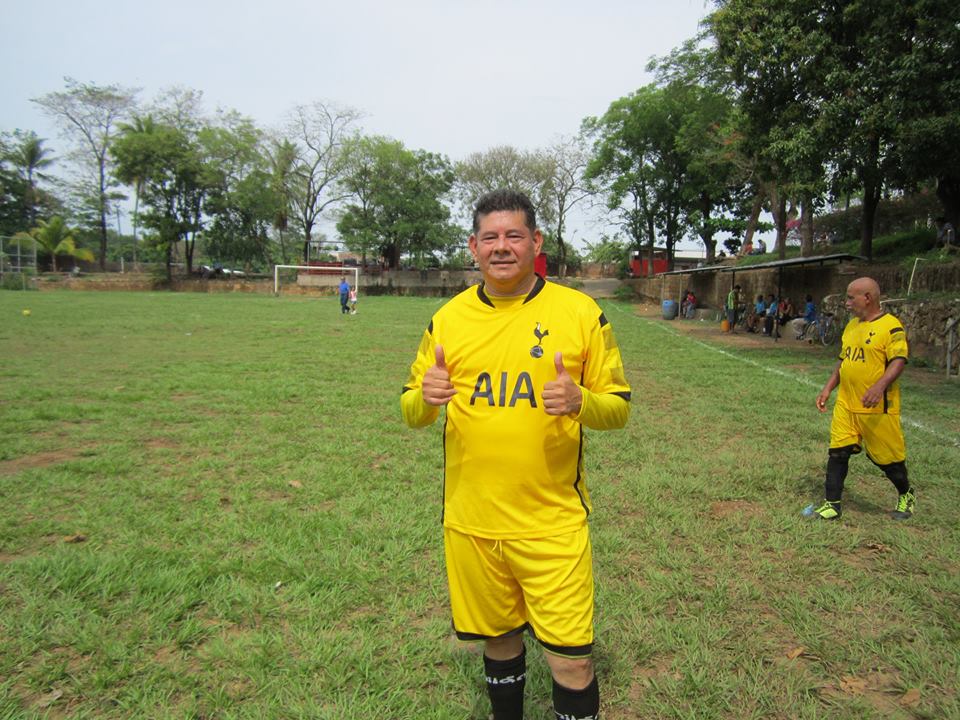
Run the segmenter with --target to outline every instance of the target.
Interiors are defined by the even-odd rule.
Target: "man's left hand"
[[[545,383],[542,394],[542,400],[545,412],[550,415],[561,416],[579,413],[582,406],[583,395],[581,389],[566,370],[564,365],[562,352],[558,351],[555,354],[555,365],[557,373],[556,380]]]
[[[886,387],[880,383],[876,383],[867,389],[861,399],[863,406],[867,408],[871,408],[877,406],[883,398]]]

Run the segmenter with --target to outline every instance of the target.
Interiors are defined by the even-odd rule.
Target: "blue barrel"
[[[678,304],[672,300],[664,300],[662,306],[662,311],[663,319],[670,320],[675,319],[678,314]]]

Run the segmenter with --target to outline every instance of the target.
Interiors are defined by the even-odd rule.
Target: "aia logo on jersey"
[[[868,338],[865,342],[866,346],[870,344],[872,339],[875,334],[872,330],[871,332],[870,330]]]
[[[866,362],[864,348],[844,347],[843,359],[854,362]]]
[[[537,344],[530,349],[530,354],[533,358],[538,359],[542,357],[544,353],[542,346],[543,338],[549,335],[549,330],[541,331],[541,326],[540,322],[537,322],[535,327],[533,333],[537,339]]]

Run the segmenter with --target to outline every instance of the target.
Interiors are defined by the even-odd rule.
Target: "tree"
[[[589,161],[589,155],[585,147],[583,136],[571,138],[560,138],[544,152],[550,162],[551,176],[542,191],[545,201],[550,207],[549,215],[555,218],[554,233],[558,249],[559,276],[563,277],[566,272],[566,261],[567,249],[564,234],[568,217],[572,209],[591,194],[584,174]]]
[[[366,256],[374,247],[390,268],[398,268],[402,255],[408,255],[417,266],[424,267],[430,265],[436,251],[443,251],[457,242],[460,231],[449,222],[450,211],[446,201],[454,182],[454,172],[449,162],[442,156],[421,150],[411,151],[398,141],[381,137],[362,137],[351,140],[345,152],[345,171],[338,184],[340,192],[349,195],[350,200],[340,213],[337,228],[349,248]]]
[[[39,137],[32,131],[27,132],[15,130],[13,134],[13,143],[5,154],[6,158],[25,183],[25,194],[24,203],[27,210],[29,223],[32,228],[36,224],[38,209],[42,199],[37,181],[49,179],[42,171],[54,163],[49,150],[43,146],[45,140]]]
[[[80,83],[71,78],[65,78],[65,91],[49,93],[33,100],[50,116],[59,123],[65,135],[72,139],[77,147],[77,157],[85,167],[92,170],[94,176],[93,185],[98,207],[100,236],[99,264],[101,270],[105,270],[107,239],[107,218],[109,214],[109,151],[114,138],[116,126],[134,107],[137,90],[114,85],[101,86],[91,83]]]
[[[285,136],[288,142],[296,148],[296,158],[289,180],[289,196],[297,225],[303,236],[303,261],[309,260],[309,250],[316,223],[326,209],[345,199],[345,195],[337,193],[337,181],[344,170],[343,145],[350,131],[362,115],[355,110],[317,101],[309,105],[298,105],[289,113],[285,127]]]
[[[818,201],[826,173],[834,198],[857,189],[862,198],[861,254],[871,257],[876,210],[885,188],[909,186],[934,175],[948,207],[952,175],[960,158],[954,140],[960,127],[959,92],[956,81],[960,43],[960,10],[956,4],[938,0],[859,0],[843,3],[790,0],[774,4],[761,0],[722,0],[706,23],[717,42],[718,56],[731,69],[745,116],[753,126],[747,133],[781,186],[774,207],[780,237],[785,225],[786,195],[797,195],[805,209]],[[960,183],[955,197],[960,206]]]
[[[262,133],[249,119],[232,112],[222,114],[217,125],[204,128],[199,136],[205,151],[210,188],[205,198],[204,209],[210,220],[204,235],[207,253],[218,260],[241,263],[248,268],[255,263],[268,263],[271,257],[269,230],[277,214],[277,207],[282,201],[275,192],[268,159],[264,150]]]
[[[270,188],[275,201],[272,222],[272,226],[278,235],[282,264],[291,264],[283,233],[289,228],[289,217],[291,205],[292,181],[297,154],[296,148],[289,140],[273,138],[270,143],[269,157],[270,177]]]
[[[592,158],[585,174],[607,196],[607,207],[619,215],[620,224],[639,250],[646,238],[652,273],[654,243],[658,230],[664,240],[669,264],[672,268],[674,246],[684,233],[683,198],[687,159],[677,141],[684,113],[684,96],[676,87],[659,88],[654,85],[648,85],[625,97],[615,101],[602,118],[589,118],[584,121],[584,129],[594,141]]]
[[[212,185],[211,174],[202,144],[187,130],[156,121],[143,122],[140,130],[135,123],[125,129],[110,150],[117,167],[117,176],[126,183],[135,178],[143,178],[142,200],[147,209],[143,214],[144,225],[156,232],[155,242],[165,256],[168,280],[172,278],[173,252],[179,242],[183,242],[188,274],[192,269],[193,255],[197,234],[203,228],[203,206],[206,195]]]
[[[604,234],[599,242],[593,243],[586,242],[584,257],[588,262],[601,264],[601,274],[607,265],[627,266],[629,259],[629,245],[622,240]]]
[[[73,230],[68,227],[62,217],[54,216],[49,221],[39,220],[38,226],[33,228],[28,232],[22,232],[15,235],[14,239],[29,241],[39,246],[51,255],[53,272],[57,272],[57,255],[66,255],[81,260],[92,262],[95,258],[93,254],[89,249],[77,247],[73,234]]]
[[[545,151],[521,151],[509,146],[496,146],[484,152],[474,153],[455,165],[458,190],[460,198],[468,215],[472,216],[473,209],[480,197],[488,192],[499,189],[510,189],[526,194],[534,206],[541,227],[548,228],[556,221],[555,206],[551,197],[555,168],[555,161]]]

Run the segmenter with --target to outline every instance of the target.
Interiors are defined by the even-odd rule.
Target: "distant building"
[[[704,263],[704,259],[701,253],[679,251],[674,253],[674,270],[680,270],[696,268]],[[640,253],[634,252],[630,261],[630,274],[634,277],[648,277],[648,251]],[[667,255],[666,248],[654,248],[653,269],[655,275],[668,271]]]

